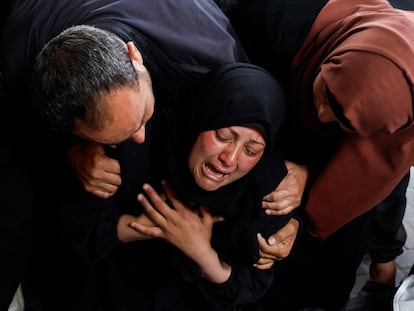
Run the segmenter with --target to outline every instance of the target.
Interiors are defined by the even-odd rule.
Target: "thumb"
[[[272,246],[275,246],[277,242],[276,235],[277,234],[275,234],[271,235],[267,240],[267,243]]]

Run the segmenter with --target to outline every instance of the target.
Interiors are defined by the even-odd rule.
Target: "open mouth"
[[[208,178],[212,180],[220,182],[221,181],[225,179],[228,174],[221,171],[215,168],[213,165],[209,164],[204,164],[203,167],[203,174]]]

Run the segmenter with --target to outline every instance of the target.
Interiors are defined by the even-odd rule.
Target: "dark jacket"
[[[10,1],[10,9],[7,13],[8,17],[2,25],[0,39],[0,70],[3,74],[5,89],[10,96],[3,103],[2,111],[8,120],[8,131],[14,136],[7,136],[10,143],[10,155],[2,151],[1,166],[7,169],[3,176],[11,176],[16,178],[22,174],[20,181],[8,178],[4,190],[6,204],[2,208],[18,213],[13,205],[18,197],[22,201],[20,206],[24,211],[15,220],[16,226],[10,221],[0,230],[19,227],[17,224],[31,220],[32,201],[28,193],[35,192],[35,231],[27,230],[25,237],[34,236],[36,243],[32,263],[31,274],[36,275],[33,288],[38,289],[37,279],[46,284],[50,278],[56,288],[56,276],[60,273],[59,269],[54,270],[54,262],[62,262],[59,254],[61,246],[57,218],[57,213],[64,181],[63,173],[65,162],[66,141],[62,143],[63,135],[58,135],[42,130],[33,117],[27,91],[31,68],[35,56],[48,41],[67,27],[78,24],[98,25],[105,29],[112,30],[126,40],[134,40],[137,46],[142,49],[145,64],[150,71],[159,102],[168,104],[193,77],[214,67],[230,62],[247,60],[226,18],[213,1],[166,1],[98,0],[94,1],[78,0],[50,1],[44,0]],[[16,272],[15,279],[9,282],[10,290],[0,292],[7,294],[6,304],[11,299],[17,285],[22,278],[20,266],[15,258],[28,257],[14,252],[3,256],[5,263],[15,263],[2,266],[10,274]],[[10,233],[5,236],[4,249],[8,247],[6,243],[27,249],[25,242],[21,242]],[[22,138],[25,144],[20,159],[14,156],[15,148],[22,145]],[[163,55],[160,60],[152,58],[154,50],[160,51],[156,55]],[[24,170],[33,165],[33,170]],[[22,231],[30,228],[26,225]],[[171,98],[171,91],[175,92]],[[9,165],[12,160],[15,164]]]

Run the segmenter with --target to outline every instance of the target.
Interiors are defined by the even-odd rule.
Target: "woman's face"
[[[266,144],[263,136],[258,130],[242,126],[233,126],[214,130],[204,131],[199,134],[189,156],[189,168],[198,186],[207,191],[213,191],[234,181],[245,175],[255,166],[262,156],[264,152]]]

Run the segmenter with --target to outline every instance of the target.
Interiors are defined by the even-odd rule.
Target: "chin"
[[[212,186],[209,186],[205,187],[199,187],[201,188],[205,191],[214,191],[219,189],[221,187],[217,186],[213,187]]]
[[[205,183],[198,183],[197,181],[198,186],[205,191],[214,191],[218,189],[223,186],[222,184],[218,184],[209,182]]]

